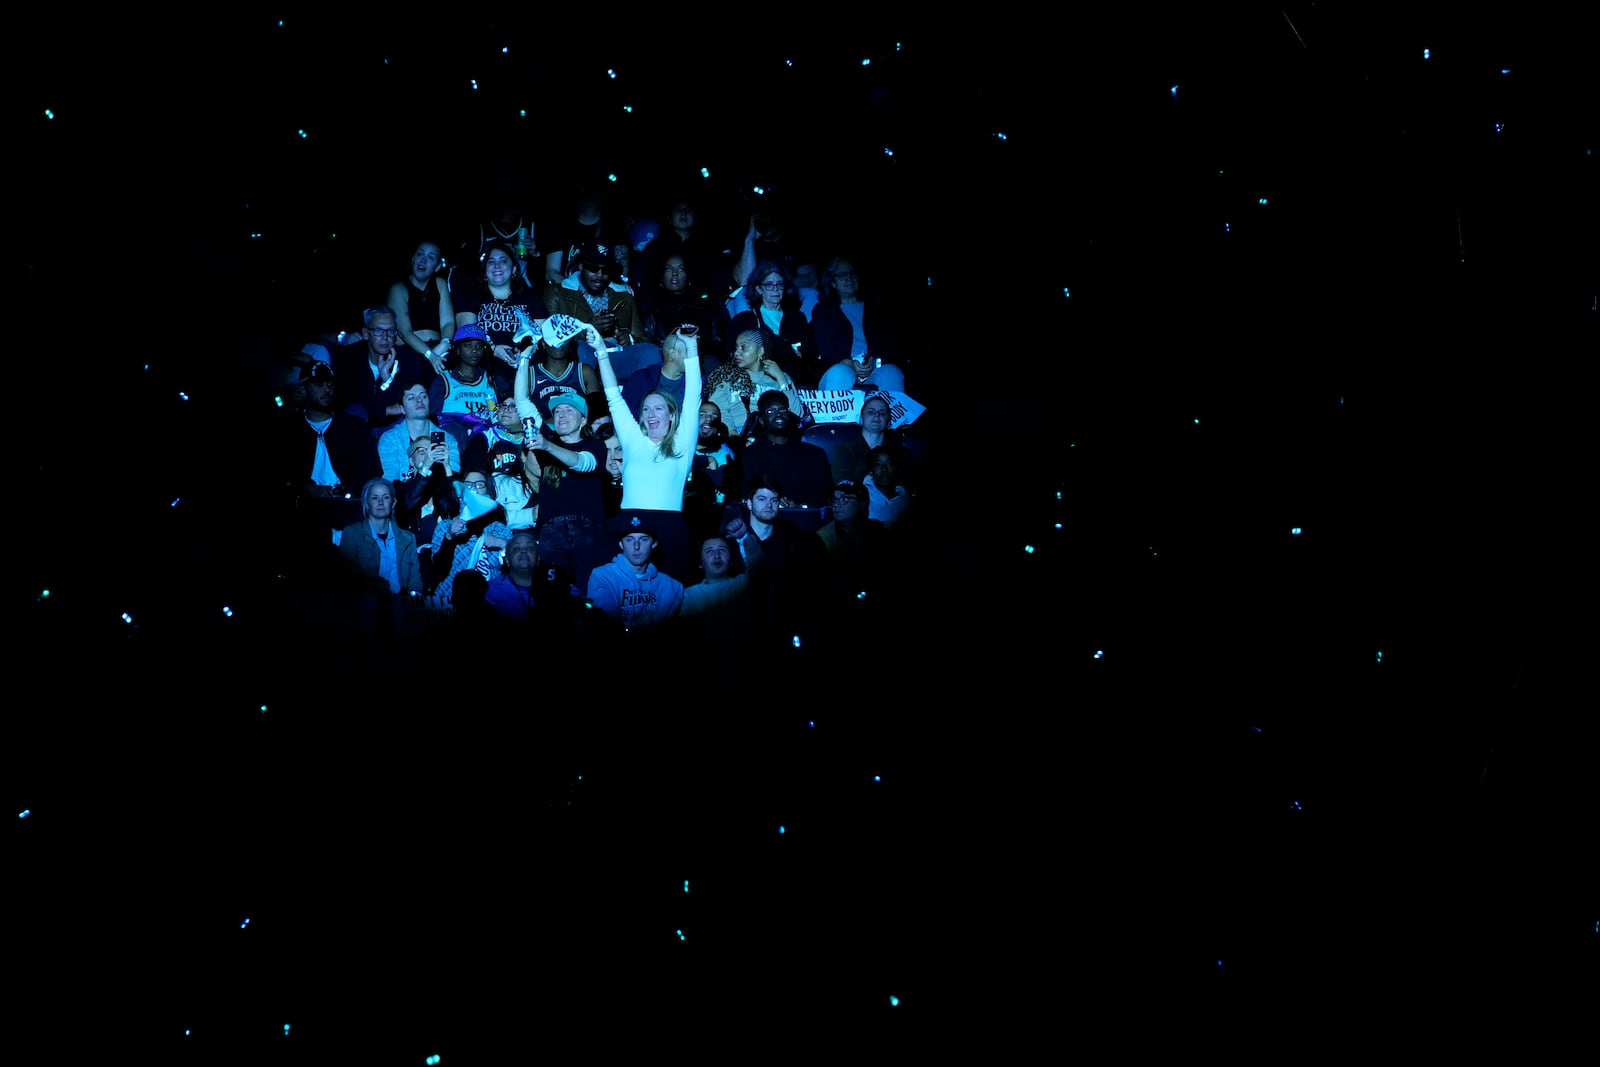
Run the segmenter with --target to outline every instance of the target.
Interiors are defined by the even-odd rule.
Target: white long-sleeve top
[[[675,455],[668,457],[640,430],[637,416],[630,412],[623,398],[621,385],[606,387],[605,391],[617,436],[622,443],[622,508],[682,512],[685,485],[689,475],[698,436],[698,414],[702,397],[702,377],[699,357],[685,358],[685,393],[674,442]]]

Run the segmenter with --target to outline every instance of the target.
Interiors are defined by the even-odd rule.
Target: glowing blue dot
[[[792,60],[786,59],[785,62],[786,67],[791,67],[792,69],[793,64]]]
[[[618,180],[617,176],[613,173],[609,173],[607,176],[607,180],[611,182],[615,182]]]
[[[1063,298],[1070,298],[1070,289],[1063,287]]]
[[[614,80],[617,76],[615,69],[608,69],[607,74],[609,78]]]
[[[1292,535],[1300,535],[1302,532],[1302,527],[1295,527],[1290,530]]]
[[[247,917],[240,925],[240,930],[245,928],[251,923],[251,919]]]
[[[44,113],[47,119],[53,120],[55,116],[53,110],[49,109],[45,109]]]
[[[284,1024],[283,1029],[286,1037],[289,1033],[291,1028],[289,1024]]]
[[[895,154],[891,148],[885,147],[884,150],[885,154],[891,157]]]
[[[475,79],[470,79],[470,86],[475,92],[478,88],[478,84]]]
[[[1024,546],[1024,551],[1028,554],[1032,554],[1035,552],[1035,548],[1030,544]]]
[[[1252,731],[1259,734],[1263,732],[1262,728],[1258,726],[1251,726]]]
[[[928,286],[932,286],[933,280],[931,276],[926,279],[926,283]]]
[[[1268,199],[1264,197],[1258,199],[1258,205],[1265,205],[1268,203]]]
[[[778,832],[780,835],[785,834],[786,831],[784,826],[780,825],[778,829]]]
[[[1064,528],[1063,523],[1057,523],[1053,525],[1055,529],[1060,530]]]
[[[31,813],[31,809],[25,809],[18,813],[18,818],[21,819],[25,818]]]
[[[861,65],[864,66],[870,65],[870,58],[865,58],[861,61]]]
[[[230,606],[224,606],[222,610],[224,615],[231,618],[233,614]]]
[[[190,399],[186,392],[180,391],[179,394],[180,398],[186,401]]]
[[[428,1056],[425,1062],[429,1067],[432,1067],[440,1062],[440,1056],[436,1054]]]
[[[1098,650],[1094,653],[1092,658],[1098,660],[1103,658],[1104,654],[1103,650]]]
[[[1494,127],[1496,132],[1503,132],[1504,128],[1505,128],[1503,123],[1495,122]]]
[[[40,598],[43,599],[48,598],[51,594],[49,589],[45,589],[40,593]]]
[[[690,892],[690,884],[688,880],[685,880],[683,890],[686,893]]]
[[[191,1031],[187,1029],[184,1032],[184,1036],[190,1036]]]
[[[519,109],[519,117],[525,118],[527,117],[527,113],[526,109]]]
[[[881,777],[877,775],[873,775],[873,782],[881,782]]]
[[[173,499],[169,505],[169,507],[176,507],[180,503],[181,497]]]
[[[685,936],[682,930],[678,929],[676,932],[681,942],[682,941],[686,940]]]
[[[1423,48],[1423,57],[1425,61],[1431,58],[1431,50],[1428,48]]]
[[[891,1006],[898,1006],[899,1002],[899,998],[894,995],[890,995],[889,1002]]]
[[[1383,659],[1383,653],[1381,650],[1376,653],[1376,662],[1381,663]]]
[[[124,622],[130,624],[134,621],[129,613],[123,613],[121,617]]]
[[[1002,141],[1007,140],[1007,135],[1003,132],[997,131],[994,136],[998,139]]]
[[[1179,86],[1175,84],[1170,87],[1170,93],[1173,98],[1177,97]]]
[[[301,139],[307,139],[308,137],[307,131],[301,129],[297,131],[298,135]]]
[[[281,408],[284,406],[282,396],[275,396],[274,398],[275,406]]]
[[[624,112],[630,114],[634,111],[631,105],[624,105],[623,108]]]
[[[703,178],[710,178],[710,173],[708,168],[702,167],[700,172]]]
[[[812,721],[808,721],[808,728],[814,728],[815,724],[814,720]]]
[[[857,594],[857,599],[859,600],[864,599],[867,595],[866,591],[859,591]]]
[[[792,640],[793,647],[800,648],[802,644],[801,639],[799,635],[794,635]]]
[[[501,51],[503,55],[509,54],[509,46],[503,46]]]
[[[1507,68],[1502,68],[1500,71],[1501,75],[1508,75],[1511,73],[1511,69]]]
[[[1225,221],[1224,226],[1225,232],[1231,232],[1231,224],[1226,222]]]
[[[767,190],[763,186],[757,185],[752,187],[755,195],[764,195]]]
[[[1300,803],[1296,801],[1291,802],[1291,806],[1294,810],[1298,811],[1303,810]]]
[[[265,713],[269,710],[267,705],[261,705],[259,709],[261,713]]]

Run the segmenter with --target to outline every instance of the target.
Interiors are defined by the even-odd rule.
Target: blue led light
[[[1427,48],[1423,48],[1423,59],[1427,60],[1431,58],[1431,49]]]
[[[690,893],[690,884],[688,880],[684,881],[683,891],[686,893]]]
[[[251,923],[251,919],[247,917],[240,925],[240,930],[245,928]]]
[[[1299,535],[1303,532],[1301,527],[1293,527],[1290,531],[1292,535]]]
[[[289,1033],[291,1028],[289,1024],[283,1024],[283,1030],[286,1037]]]
[[[609,173],[607,176],[607,180],[611,182],[615,182],[618,180],[617,176],[613,173]]]
[[[617,76],[615,69],[608,69],[607,72],[608,78],[612,79],[614,80]]]
[[[18,818],[21,819],[25,818],[31,813],[31,809],[25,809],[18,813]]]
[[[1024,551],[1028,554],[1033,554],[1035,551],[1035,547],[1031,545],[1025,545]]]
[[[630,114],[634,111],[631,105],[624,105],[623,108],[624,112]]]
[[[864,599],[867,595],[866,591],[859,591],[857,595],[858,600]]]
[[[180,398],[186,401],[190,399],[186,392],[180,391],[179,394]]]
[[[892,1007],[899,1005],[899,998],[894,995],[890,995],[889,1002]]]
[[[881,777],[877,775],[873,775],[873,782],[881,782]]]
[[[1104,654],[1103,650],[1097,650],[1093,655],[1092,659],[1098,660],[1103,658]]]
[[[682,941],[687,940],[682,930],[678,929],[676,932],[681,942]]]
[[[870,65],[870,58],[864,58],[861,62],[861,66],[866,66]]]
[[[519,117],[525,118],[527,117],[527,113],[526,109],[519,109]]]
[[[184,1036],[190,1036],[191,1031],[187,1029],[184,1032]]]
[[[264,704],[260,706],[260,712],[264,714],[268,711],[268,705]]]
[[[128,624],[132,624],[133,620],[130,614],[124,612],[121,617],[124,622]]]
[[[1175,84],[1170,87],[1170,93],[1172,97],[1176,98],[1178,92],[1179,86]]]
[[[40,599],[47,599],[51,595],[49,589],[44,589],[40,595]]]
[[[478,84],[475,79],[470,79],[470,85],[473,91],[476,91],[478,88]]]
[[[298,135],[301,139],[308,139],[308,134],[303,128],[297,131]]]
[[[780,825],[777,832],[781,835],[785,834],[786,831],[784,826]]]
[[[426,1058],[425,1062],[428,1067],[433,1067],[440,1062],[440,1057],[437,1053]]]
[[[1511,74],[1511,69],[1507,68],[1502,68],[1500,71],[1501,75],[1505,76]]]
[[[1267,198],[1263,197],[1258,199],[1258,204],[1262,205],[1266,205],[1268,202]]]
[[[169,507],[177,507],[182,497],[178,498],[174,498],[169,505]]]
[[[808,721],[808,728],[814,728],[815,724],[814,720],[812,721]]]
[[[509,46],[503,46],[501,51],[503,55],[509,55]]]
[[[53,110],[47,108],[44,112],[46,119],[53,120],[55,116]]]
[[[793,647],[800,648],[802,644],[801,639],[799,635],[794,635],[792,639]]]
[[[233,614],[231,607],[225,605],[222,609],[224,615],[231,618]]]
[[[282,396],[275,396],[274,398],[275,406],[281,408],[284,406]]]
[[[1292,801],[1291,804],[1292,810],[1299,811],[1303,810],[1301,804],[1297,801]]]
[[[994,136],[998,139],[1002,141],[1007,140],[1007,135],[1003,132],[999,132],[997,131]]]
[[[702,167],[700,172],[703,178],[710,178],[710,173],[708,168]]]

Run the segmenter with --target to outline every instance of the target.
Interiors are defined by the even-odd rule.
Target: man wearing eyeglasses
[[[334,367],[340,395],[337,399],[340,409],[365,418],[374,438],[406,415],[397,382],[428,381],[433,369],[416,353],[400,344],[395,314],[391,308],[382,305],[367,308],[363,313],[365,342],[341,348],[334,356]]]

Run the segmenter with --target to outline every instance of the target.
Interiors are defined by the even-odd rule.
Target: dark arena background
[[[8,1063],[467,1065],[558,1062],[1095,1064],[1435,1062],[1556,1064],[1591,1060],[1600,923],[1595,857],[1593,426],[1597,312],[1594,28],[1575,11],[1303,4],[1062,9],[739,9],[690,16],[630,7],[201,11],[41,8],[11,20],[7,133],[20,331],[12,335],[15,468],[3,769]],[[418,234],[470,235],[493,197],[514,191],[538,220],[560,218],[590,180],[621,216],[658,219],[679,194],[734,248],[750,213],[776,203],[813,256],[857,249],[898,303],[909,394],[926,406],[923,524],[871,626],[758,663],[699,648],[667,663],[516,634],[442,629],[403,641],[313,625],[285,586],[266,435],[302,344],[347,329],[401,277]]]

